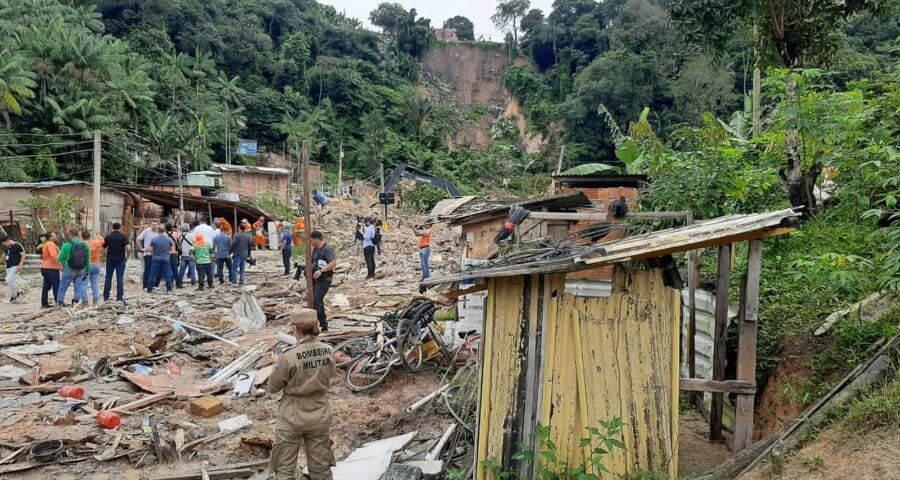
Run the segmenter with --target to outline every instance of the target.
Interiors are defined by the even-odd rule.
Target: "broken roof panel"
[[[0,189],[9,189],[20,188],[35,189],[50,188],[62,186],[78,185],[81,184],[87,185],[87,182],[76,180],[67,180],[65,181],[55,181],[33,182],[0,182]]]
[[[547,209],[551,211],[587,206],[592,204],[583,192],[568,192],[532,200],[511,199],[507,200],[494,200],[482,199],[482,201],[473,200],[466,202],[458,208],[454,209],[453,213],[444,218],[437,217],[442,220],[449,221],[447,225],[454,226],[475,223],[508,215],[512,208],[517,206],[530,210]]]
[[[274,216],[250,204],[208,197],[198,197],[193,195],[183,194],[184,209],[204,213],[212,211],[213,217],[223,217],[230,220],[233,215],[249,218],[255,218],[262,216],[272,220]],[[136,193],[144,199],[168,208],[178,208],[180,200],[178,193],[151,189],[132,185],[115,185],[111,188],[124,192]]]
[[[235,165],[213,164],[212,169],[228,172],[234,172],[253,173],[262,174],[285,175],[289,175],[290,171],[286,169],[282,168]]]
[[[576,245],[569,243],[563,246],[542,248],[515,252],[478,267],[454,275],[429,278],[421,284],[428,286],[479,278],[503,277],[528,274],[572,272],[610,264],[660,257],[665,255],[788,233],[795,230],[796,218],[801,215],[790,209],[764,213],[726,216],[677,228],[672,228],[624,238],[600,245]]]

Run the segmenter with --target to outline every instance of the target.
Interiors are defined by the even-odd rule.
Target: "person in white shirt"
[[[196,236],[198,234],[202,234],[205,239],[210,239],[214,238],[217,233],[208,223],[207,218],[201,218],[198,225],[194,228],[192,233]]]
[[[138,236],[136,240],[137,251],[144,252],[143,260],[144,268],[142,276],[142,283],[143,289],[147,289],[147,285],[149,278],[150,268],[152,261],[152,255],[145,250],[150,247],[150,243],[152,239],[159,235],[157,231],[159,224],[158,220],[152,220],[149,227],[144,229]]]

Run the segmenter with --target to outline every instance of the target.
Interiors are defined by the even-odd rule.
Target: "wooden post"
[[[718,270],[715,315],[714,350],[712,372],[712,379],[718,381],[724,381],[726,354],[726,333],[728,317],[729,288],[731,265],[731,244],[718,246]],[[713,393],[710,411],[710,441],[723,441],[722,425],[723,421],[724,394],[720,393]]]
[[[557,176],[561,173],[561,171],[564,159],[566,147],[564,144],[560,148],[560,152],[554,175]],[[552,182],[552,186],[553,192],[551,193],[556,193],[556,189],[557,187],[555,178]]]
[[[207,200],[208,213],[207,224],[211,226],[212,226],[213,222],[213,217],[211,208],[211,204]]]
[[[737,375],[737,380],[755,381],[757,337],[757,325],[759,305],[759,288],[761,274],[762,252],[762,240],[757,239],[749,241],[748,263],[742,295],[742,314],[740,318]],[[736,402],[735,422],[734,431],[734,454],[753,444],[754,405],[755,394],[738,394]]]
[[[93,149],[93,193],[92,204],[93,214],[92,229],[94,235],[100,234],[101,222],[100,220],[101,198],[101,134],[98,129],[93,135],[94,148]]]
[[[342,169],[344,154],[343,146],[343,142],[340,143],[339,154],[338,174],[337,185],[337,191],[338,203],[343,199],[342,192]]]
[[[180,154],[177,154],[177,170],[179,190],[179,210],[178,223],[179,227],[183,223],[184,215],[184,209],[183,192],[184,194],[183,181],[182,170]]]
[[[301,165],[303,187],[302,194],[306,231],[304,236],[305,256],[305,264],[307,307],[311,309],[314,308],[313,287],[313,278],[311,237],[312,227],[310,211],[309,178],[308,172],[309,164],[309,142],[304,139],[302,147],[302,167]]]
[[[689,378],[695,378],[696,374],[696,355],[695,351],[696,325],[696,289],[699,282],[699,271],[698,264],[699,256],[695,250],[687,252],[686,259],[687,259],[688,281],[688,323],[685,334],[685,362],[688,367]],[[693,216],[692,212],[688,212],[686,219],[686,224],[689,225],[693,223]],[[697,270],[698,276],[694,275]]]
[[[388,193],[385,189],[384,170],[383,163],[382,161],[379,165],[380,178],[381,190],[385,197],[385,201],[383,202],[384,210],[384,221],[387,222],[388,218],[387,194]]]
[[[236,207],[233,207],[233,235],[237,233],[239,228],[237,211]]]

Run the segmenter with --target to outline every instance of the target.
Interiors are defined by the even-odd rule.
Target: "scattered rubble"
[[[189,287],[168,295],[140,291],[140,263],[132,259],[127,267],[126,304],[111,302],[85,308],[58,308],[39,311],[38,290],[33,288],[0,326],[0,475],[13,475],[17,478],[87,478],[108,472],[129,472],[125,478],[171,480],[251,477],[264,469],[273,434],[273,418],[280,396],[267,394],[263,388],[274,367],[268,352],[293,344],[285,320],[294,309],[305,307],[305,283],[283,275],[279,252],[254,252],[259,264],[249,269],[247,287],[224,285],[200,293]],[[371,477],[337,474],[374,461],[366,452],[378,449],[378,468],[366,467],[368,473],[383,472],[400,456],[419,449],[423,462],[452,421],[429,404],[410,414],[404,409],[442,386],[438,371],[390,377],[377,391],[358,396],[346,389],[340,369],[333,379],[330,397],[335,418],[331,433],[339,463],[334,478],[357,479]],[[327,305],[332,328],[320,338],[333,344],[371,332],[384,314],[403,306],[417,295],[421,275],[415,237],[409,227],[416,221],[392,212],[383,235],[382,255],[377,256],[379,279],[366,282],[362,249],[353,236],[357,216],[369,213],[353,206],[328,205],[319,228],[336,251],[339,261]],[[454,232],[437,229],[433,242],[432,270],[448,272],[457,269]],[[78,385],[84,389],[83,400],[59,396],[60,388]],[[122,423],[110,430],[97,423],[114,415]],[[443,305],[453,304],[434,291],[425,295]],[[56,453],[43,447],[33,450],[40,444],[62,445]],[[22,275],[37,285],[34,271]],[[402,443],[390,437],[402,435]]]

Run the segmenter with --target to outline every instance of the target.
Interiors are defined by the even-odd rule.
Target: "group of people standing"
[[[68,241],[60,245],[57,233],[51,232],[42,237],[42,242],[38,248],[41,258],[40,266],[43,283],[40,299],[42,308],[66,305],[66,297],[70,286],[73,290],[72,305],[98,304],[100,298],[100,286],[101,256],[104,251],[106,255],[106,279],[103,291],[103,299],[108,301],[111,293],[111,283],[114,273],[117,279],[117,301],[124,301],[124,271],[130,243],[126,236],[121,233],[121,225],[115,222],[111,233],[103,237],[88,230],[70,229],[66,234]],[[22,245],[5,236],[0,241],[7,248],[7,283],[10,290],[10,302],[18,302],[23,292],[18,283],[18,276],[24,268],[27,255]],[[87,296],[89,286],[91,295]]]
[[[367,271],[366,280],[375,279],[376,267],[375,255],[381,255],[382,229],[384,224],[376,211],[370,215],[359,219],[357,226],[356,239],[362,241],[363,251]],[[418,239],[417,243],[419,249],[423,280],[430,277],[430,259],[432,232],[432,223],[429,221],[423,224],[413,226],[412,232]]]
[[[162,225],[154,220],[141,231],[136,240],[136,247],[143,255],[144,270],[142,277],[142,287],[151,293],[165,280],[166,293],[171,293],[174,288],[184,288],[185,280],[189,280],[191,285],[199,284],[197,289],[201,291],[207,288],[214,288],[213,277],[217,277],[220,285],[224,284],[226,268],[229,283],[243,285],[248,264],[253,264],[252,253],[254,243],[251,233],[251,226],[246,219],[242,220],[233,236],[230,225],[222,219],[215,219],[211,227],[205,218],[201,218],[193,230],[189,223],[183,223],[177,232],[171,224]]]

